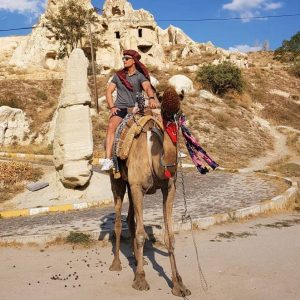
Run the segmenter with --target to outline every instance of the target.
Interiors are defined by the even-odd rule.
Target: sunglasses
[[[127,61],[133,58],[131,57],[122,57],[123,62],[124,61]]]

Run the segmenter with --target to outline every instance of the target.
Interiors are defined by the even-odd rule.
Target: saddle
[[[116,156],[122,160],[127,159],[134,139],[135,137],[139,136],[147,122],[153,120],[155,125],[158,130],[163,131],[163,125],[160,120],[159,115],[151,114],[147,115],[131,114],[123,120],[123,121],[119,126],[117,130],[114,145],[114,151],[115,156]]]

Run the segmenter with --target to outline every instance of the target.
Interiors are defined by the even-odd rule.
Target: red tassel
[[[170,171],[167,169],[165,169],[164,173],[166,178],[167,176],[168,179],[172,177],[170,176],[172,176]]]

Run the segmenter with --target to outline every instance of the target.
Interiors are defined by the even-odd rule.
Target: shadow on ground
[[[167,275],[165,271],[160,264],[157,263],[156,256],[159,255],[168,257],[168,254],[166,250],[163,250],[158,247],[159,244],[154,237],[153,228],[152,226],[145,226],[145,229],[148,235],[148,238],[145,243],[144,248],[144,256],[145,264],[150,263],[155,271],[157,271],[158,275],[165,279],[169,287],[172,287],[172,281]],[[136,269],[136,262],[131,245],[131,239],[128,228],[126,218],[123,214],[121,217],[122,221],[122,229],[120,250],[122,254],[127,258],[128,264],[131,268],[134,274]],[[114,226],[115,214],[111,213],[106,215],[100,219],[100,225],[101,231],[99,236],[99,240],[108,239],[112,241],[112,252],[115,253],[115,241]],[[124,261],[122,263],[124,266]]]

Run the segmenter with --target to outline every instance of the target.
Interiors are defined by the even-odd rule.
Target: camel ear
[[[181,90],[181,94],[180,92],[179,96],[181,100],[181,102],[184,98],[185,94],[184,90]]]

